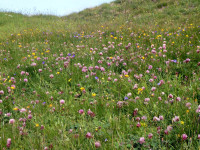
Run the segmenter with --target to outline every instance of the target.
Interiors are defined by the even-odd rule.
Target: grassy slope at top
[[[92,9],[87,9],[77,14],[73,14],[65,18],[67,19],[79,22],[80,25],[87,26],[87,25],[91,27],[91,23],[101,24],[105,24],[112,28],[114,27],[118,28],[119,26],[124,25],[142,29],[151,29],[172,28],[189,23],[198,23],[200,16],[199,12],[200,8],[200,2],[197,0],[193,0],[189,1],[185,0],[179,1],[181,0],[159,0],[155,1],[149,0],[130,0],[122,2],[121,1],[109,4],[104,4],[99,7]]]
[[[145,30],[143,29],[157,30],[163,28],[168,29],[172,29],[179,26],[184,26],[187,24],[197,24],[200,20],[200,2],[197,0],[154,0],[156,1],[148,0],[129,0],[127,1],[123,0],[119,0],[109,4],[104,4],[98,7],[87,9],[81,12],[72,14],[61,18],[53,16],[46,16],[42,15],[29,17],[20,14],[8,13],[0,13],[0,31],[1,35],[0,39],[4,39],[10,36],[10,34],[19,33],[24,30],[29,29],[34,29],[36,28],[42,31],[63,31],[78,32],[85,31],[90,32],[95,31],[102,25],[106,26],[110,30],[115,30],[120,28],[121,26],[130,27],[135,30]]]
[[[44,15],[38,16],[31,16],[33,17],[25,16],[20,14],[5,12],[0,12],[0,31],[1,35],[0,40],[5,39],[11,36],[11,34],[18,34],[23,31],[25,30],[34,29],[46,30],[50,28],[49,27],[50,25],[53,29],[54,23],[58,18],[59,17],[51,16],[42,16]]]

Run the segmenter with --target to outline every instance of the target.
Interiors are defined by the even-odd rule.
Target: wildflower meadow
[[[79,149],[83,150],[100,149],[105,150],[124,149],[165,149],[188,149],[195,150],[200,148],[200,41],[199,2],[194,0],[190,2],[174,0],[149,1],[146,5],[136,0],[129,1],[116,1],[110,4],[99,6],[90,11],[92,15],[88,15],[88,10],[65,17],[43,16],[34,16],[30,17],[9,13],[20,20],[25,20],[16,24],[9,19],[8,13],[2,12],[0,16],[4,16],[4,22],[7,18],[7,24],[0,29],[2,35],[0,42],[0,149],[27,150],[52,150],[50,149],[61,150]],[[102,14],[95,12],[103,7]],[[111,15],[107,10],[114,10]],[[168,11],[168,16],[162,15]],[[173,13],[180,10],[178,15]],[[122,12],[118,17],[117,12]],[[95,20],[95,15],[100,15]],[[173,9],[177,4],[177,10]],[[194,15],[188,17],[189,13]],[[116,13],[116,18],[112,18]],[[136,13],[137,18],[133,18]],[[105,9],[110,7],[114,9]],[[9,25],[13,27],[9,29]]]

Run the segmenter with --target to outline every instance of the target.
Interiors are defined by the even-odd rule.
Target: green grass
[[[9,13],[0,13],[1,20],[0,25],[1,26],[0,30],[2,34],[1,39],[4,39],[10,36],[10,34],[17,33],[21,32],[26,29],[37,29],[48,31],[48,30],[55,31],[64,31],[79,32],[86,31],[89,27],[91,31],[95,31],[99,29],[99,26],[93,24],[105,25],[111,30],[116,30],[119,26],[124,25],[128,28],[129,27],[152,30],[164,28],[167,29],[171,29],[188,24],[191,22],[194,24],[198,24],[200,16],[199,15],[200,6],[198,0],[181,0],[183,1],[175,0],[159,0],[155,1],[147,0],[131,0],[129,1],[122,1],[114,2],[110,4],[104,4],[100,6],[91,9],[87,9],[83,11],[78,13],[74,13],[68,16],[60,17],[39,15],[30,17],[19,14]],[[12,17],[7,16],[11,15]]]
[[[199,140],[200,132],[198,108],[200,104],[200,43],[199,10],[200,6],[198,0],[183,0],[179,1],[165,0],[116,0],[118,1],[62,17],[37,15],[29,17],[20,14],[0,12],[0,34],[0,71],[0,114],[0,148],[21,149],[74,149],[95,149],[95,142],[99,141],[101,144],[100,149],[199,149]],[[144,143],[138,142],[142,136],[146,139]],[[7,145],[7,138],[11,138],[11,145]],[[175,116],[179,116],[180,120],[173,122]],[[85,137],[88,132],[92,133],[90,138]],[[188,135],[186,141],[182,138],[184,134]],[[149,133],[153,134],[152,139],[148,138]],[[65,100],[65,104],[61,104],[60,100]],[[84,114],[78,113],[83,108]],[[14,124],[11,123],[12,119],[16,120]],[[163,85],[158,84],[163,80]],[[26,112],[21,112],[23,107]],[[90,110],[94,113],[88,112]]]

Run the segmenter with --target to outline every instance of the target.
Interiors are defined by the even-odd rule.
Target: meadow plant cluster
[[[123,25],[114,31],[105,25],[100,25],[96,31],[89,30],[80,32],[61,31],[55,32],[32,29],[24,30],[17,34],[13,33],[7,40],[0,41],[0,149],[43,149],[47,150],[54,149],[198,149],[200,142],[200,47],[199,38],[200,26],[191,23],[174,29],[146,30],[138,29]]]

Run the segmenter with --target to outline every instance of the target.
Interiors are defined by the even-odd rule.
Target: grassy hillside
[[[12,13],[0,13],[0,144],[0,149],[77,149],[189,149],[199,149],[200,131],[199,119],[200,111],[200,15],[200,2],[196,0],[119,0],[67,16],[62,17],[38,15],[30,17]]]
[[[10,34],[22,32],[25,29],[38,29],[42,31],[60,31],[81,32],[85,30],[89,31],[94,31],[98,30],[101,25],[106,26],[110,30],[118,30],[122,26],[126,28],[130,28],[144,30],[160,30],[164,28],[167,30],[174,29],[180,26],[183,27],[189,24],[197,25],[200,21],[200,2],[197,0],[147,0],[120,0],[109,4],[104,4],[100,6],[91,9],[87,9],[81,12],[72,14],[68,16],[61,17],[61,18],[54,16],[44,16],[44,15],[28,17],[20,14],[8,13],[0,13],[1,22],[0,23],[0,32],[2,33],[0,39],[2,39],[10,36]]]
[[[66,17],[66,19],[70,18],[70,22],[72,20],[80,22],[80,24],[90,24],[95,23],[102,24],[106,24],[110,27],[118,27],[124,25],[137,28],[148,29],[174,28],[185,24],[191,23],[197,24],[199,21],[199,14],[200,6],[198,0],[184,0],[180,1],[176,0],[120,0],[110,4],[104,4],[99,7],[92,9],[87,9],[77,14],[76,13]]]

